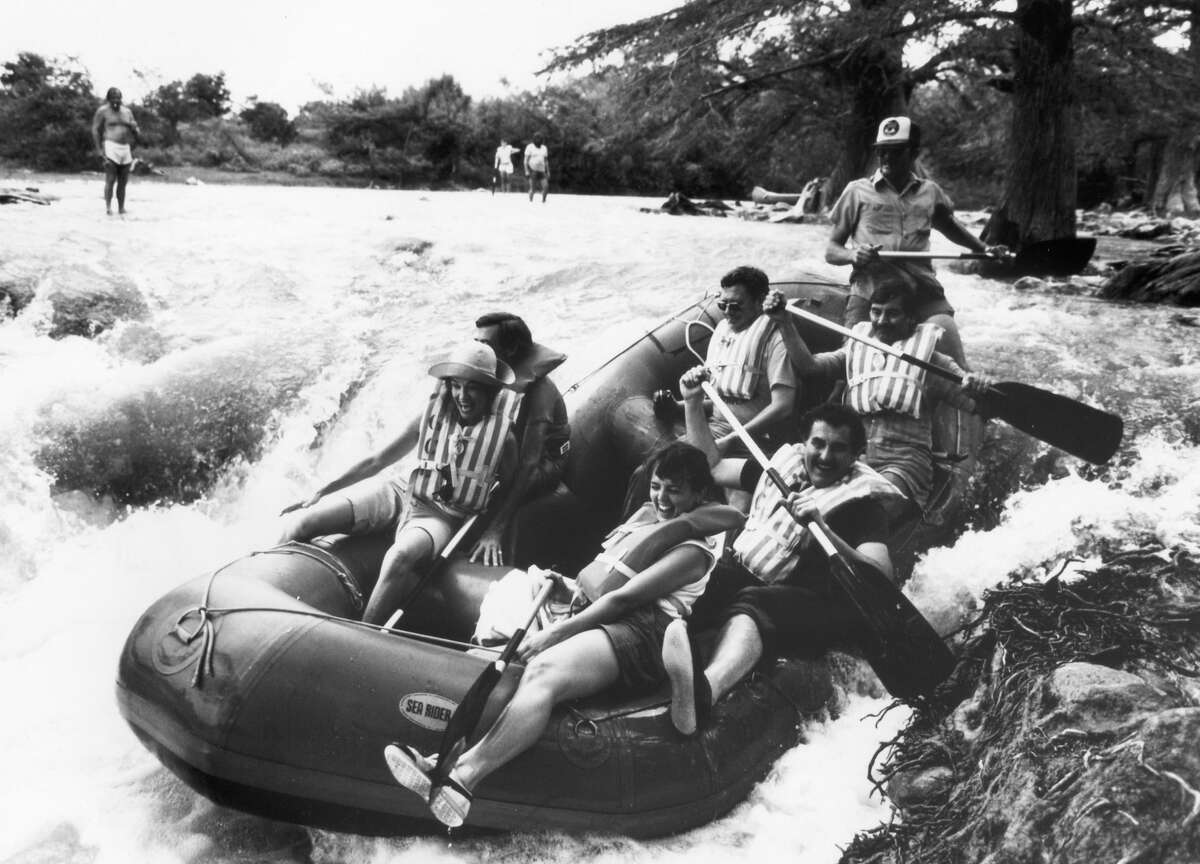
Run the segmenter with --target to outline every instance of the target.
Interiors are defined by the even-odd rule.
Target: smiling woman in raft
[[[649,501],[606,537],[602,552],[578,574],[578,584],[586,605],[582,610],[528,637],[517,656],[528,665],[511,701],[488,732],[458,760],[429,803],[434,816],[446,826],[459,827],[468,816],[473,789],[487,776],[535,744],[543,733],[555,704],[591,695],[617,683],[634,690],[650,689],[666,679],[661,658],[662,637],[669,623],[686,614],[704,590],[713,567],[722,554],[725,531],[743,525],[744,517],[735,508],[711,502],[714,486],[704,452],[688,444],[676,441],[649,457],[644,468],[651,479]],[[389,744],[384,753],[396,781],[424,798],[430,797],[434,761],[405,745]]]

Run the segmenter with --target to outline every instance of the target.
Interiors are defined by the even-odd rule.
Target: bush
[[[91,120],[99,101],[93,95],[91,81],[85,73],[51,64],[38,55],[22,51],[17,60],[4,63],[0,75],[0,157],[16,160],[40,170],[77,170],[98,168],[98,160],[91,134]]]
[[[250,135],[260,141],[275,141],[285,147],[297,138],[296,124],[288,118],[287,111],[275,102],[259,102],[253,99],[253,104],[239,113],[240,119],[248,125]]]

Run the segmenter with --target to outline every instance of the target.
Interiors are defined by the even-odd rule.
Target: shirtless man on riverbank
[[[125,215],[125,193],[127,181],[133,162],[131,144],[140,141],[140,132],[131,110],[122,104],[122,92],[114,86],[107,91],[105,101],[95,112],[92,127],[92,131],[97,150],[104,160],[105,176],[104,194],[107,214],[112,215],[112,198],[115,184],[119,215]]]

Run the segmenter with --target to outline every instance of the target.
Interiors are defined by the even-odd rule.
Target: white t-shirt
[[[512,153],[517,149],[508,144],[502,144],[496,149],[494,165],[503,173],[512,173],[513,169],[512,158]]]
[[[538,146],[529,142],[524,152],[524,162],[526,171],[536,171],[544,173],[547,169],[548,149],[546,145]]]

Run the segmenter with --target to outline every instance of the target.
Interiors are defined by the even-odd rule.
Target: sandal
[[[432,787],[430,774],[435,768],[435,763],[408,745],[393,743],[385,747],[384,754],[389,770],[398,783],[427,801]]]
[[[459,827],[465,822],[473,801],[473,795],[451,773],[442,783],[433,789],[430,800],[430,808],[434,816],[444,825],[451,828]]]

